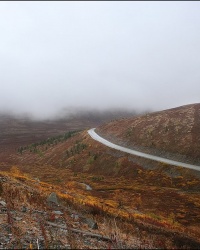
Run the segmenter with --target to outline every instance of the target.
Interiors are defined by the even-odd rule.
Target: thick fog
[[[18,113],[30,113],[38,117],[45,117],[53,115],[61,110],[73,107],[93,109],[123,108],[144,110],[160,110],[192,103],[200,102],[200,2],[126,2],[122,1],[116,2],[97,1],[91,2],[56,1],[42,2],[0,2],[0,111],[10,111]]]

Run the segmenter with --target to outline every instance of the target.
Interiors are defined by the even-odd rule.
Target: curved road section
[[[180,162],[156,156],[144,153],[124,147],[117,145],[101,137],[94,131],[95,129],[96,128],[91,128],[93,129],[88,130],[88,134],[95,140],[111,148],[127,153],[145,158],[156,161],[169,164],[171,165],[178,166],[186,168],[195,170],[200,171],[200,166],[193,165]]]

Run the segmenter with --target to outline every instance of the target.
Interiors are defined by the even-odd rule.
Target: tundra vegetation
[[[61,137],[54,140],[49,138],[45,143],[37,143],[36,148],[41,154],[36,153],[27,146],[22,152],[18,151],[9,155],[9,164],[2,161],[1,166],[1,180],[0,191],[1,199],[5,200],[7,208],[2,225],[9,225],[9,229],[15,240],[14,247],[20,248],[20,239],[25,233],[24,226],[17,221],[13,211],[19,211],[23,205],[29,209],[30,217],[26,214],[34,228],[38,229],[34,236],[34,241],[30,247],[37,248],[37,240],[48,248],[93,248],[116,249],[128,248],[191,249],[199,249],[200,245],[200,177],[198,172],[180,167],[175,167],[126,154],[107,147],[93,140],[86,131],[73,132],[68,138]],[[59,201],[59,208],[49,206],[46,201],[52,192],[56,193]],[[82,217],[94,220],[99,228],[93,229],[87,227]],[[57,218],[53,211],[59,210],[63,213],[61,217]],[[35,214],[35,210],[45,212],[40,216]],[[134,129],[123,135],[129,137]],[[147,133],[151,135],[151,128]],[[87,189],[87,185],[92,189]],[[90,238],[94,239],[93,243]]]

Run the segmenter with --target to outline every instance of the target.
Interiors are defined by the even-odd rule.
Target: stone
[[[13,218],[17,221],[19,221],[23,219],[20,217],[17,217]]]
[[[6,182],[7,180],[8,179],[4,177],[0,177],[0,181],[2,182]]]
[[[1,204],[4,208],[6,206],[6,202],[2,201],[0,201],[0,206]]]
[[[58,205],[58,201],[57,196],[55,192],[52,192],[47,199],[47,202],[52,203],[54,203]]]
[[[7,212],[7,208],[6,207],[2,207],[0,210],[2,213]]]
[[[83,183],[81,183],[85,188],[85,189],[89,191],[92,190],[92,187],[87,184]]]
[[[91,246],[91,242],[87,241],[89,240],[84,240],[84,242],[87,246]]]
[[[75,219],[73,220],[78,220],[79,219],[79,215],[72,213],[71,216],[71,218]]]
[[[21,210],[21,211],[25,213],[26,211],[27,213],[27,209],[24,205]]]
[[[39,183],[40,182],[39,178],[34,178],[35,181]]]
[[[35,210],[34,209],[33,213],[38,213],[43,214],[47,213],[45,211]]]
[[[60,211],[53,211],[54,214],[58,215],[62,215],[64,214]]]
[[[83,218],[82,221],[88,225],[91,229],[98,229],[98,225],[97,224],[93,219],[89,218]]]

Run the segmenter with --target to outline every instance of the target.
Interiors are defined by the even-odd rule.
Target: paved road
[[[101,137],[94,131],[95,129],[96,128],[91,128],[93,129],[88,130],[88,134],[95,140],[107,146],[124,152],[134,155],[149,159],[165,163],[176,166],[179,166],[195,170],[200,171],[200,166],[193,165],[176,161],[152,155],[144,153],[124,147],[120,146],[108,141],[105,139]]]

